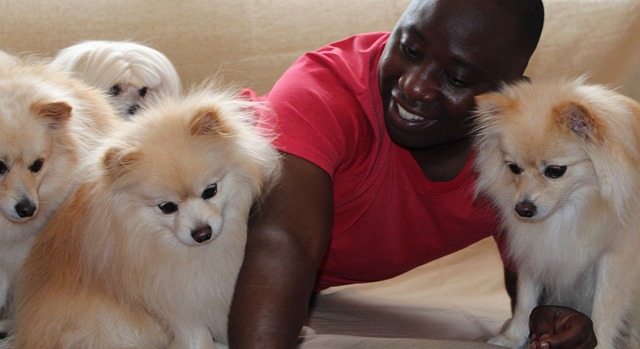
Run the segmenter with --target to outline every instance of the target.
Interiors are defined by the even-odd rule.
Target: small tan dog
[[[51,216],[68,196],[83,174],[79,169],[87,156],[113,128],[115,123],[120,121],[101,93],[64,73],[51,69],[45,62],[30,58],[15,57],[0,51],[0,307],[7,306],[17,273],[34,239]],[[2,325],[2,332],[7,331],[10,323],[5,321]]]
[[[639,348],[640,314],[640,144],[640,104],[603,86],[586,84],[584,79],[532,83],[523,82],[505,87],[499,92],[477,96],[478,113],[477,166],[479,172],[478,191],[491,197],[500,211],[507,235],[508,253],[519,271],[517,303],[512,321],[505,332],[489,342],[514,348],[523,348],[527,343],[529,314],[538,303],[569,306],[592,317],[599,348]]]
[[[52,63],[56,66],[76,73],[78,77],[108,94],[112,103],[120,115],[125,119],[129,119],[135,115],[139,109],[145,107],[150,101],[163,95],[175,97],[181,93],[181,84],[179,76],[174,66],[164,54],[148,46],[133,42],[125,41],[110,41],[94,40],[81,42],[61,50],[56,55]]]
[[[243,258],[248,216],[253,202],[272,186],[279,172],[279,154],[254,124],[255,104],[237,99],[235,95],[206,88],[191,93],[183,99],[167,99],[143,111],[110,140],[110,144],[94,162],[88,180],[81,184],[55,216],[36,242],[25,264],[25,280],[17,294],[17,328],[14,339],[16,349],[67,348],[159,348],[202,349],[221,348],[227,340],[227,316],[237,275]]]

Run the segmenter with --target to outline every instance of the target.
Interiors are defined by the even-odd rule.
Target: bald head
[[[432,20],[430,16],[440,16],[455,13],[455,22],[450,25],[451,30],[456,30],[462,33],[469,33],[477,31],[485,31],[494,33],[490,38],[484,37],[481,45],[485,47],[492,46],[502,50],[504,55],[509,55],[511,59],[519,61],[522,72],[536,48],[541,35],[544,19],[544,8],[541,0],[413,0],[401,18],[398,24],[419,23]],[[468,45],[472,50],[474,45]]]

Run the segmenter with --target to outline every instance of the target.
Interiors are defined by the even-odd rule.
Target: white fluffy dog
[[[52,61],[54,65],[73,72],[90,84],[102,90],[110,95],[114,106],[123,118],[129,119],[141,108],[145,107],[150,99],[163,95],[178,96],[181,89],[181,82],[175,67],[165,55],[155,49],[138,43],[125,41],[103,41],[97,40],[81,42],[66,48],[58,52]]]
[[[5,306],[21,266],[34,239],[52,215],[68,196],[83,174],[79,169],[92,150],[100,146],[100,141],[114,129],[114,125],[121,122],[102,93],[66,73],[53,69],[43,62],[32,58],[25,59],[0,52],[0,264],[0,308]],[[4,322],[0,329],[5,332],[8,323]]]
[[[479,131],[477,142],[478,191],[488,194],[499,208],[507,234],[508,252],[518,268],[518,283],[517,304],[511,324],[503,334],[493,339],[492,343],[517,348],[525,347],[529,333],[528,320],[532,309],[540,303],[569,306],[592,317],[599,348],[610,349],[616,348],[639,349],[638,335],[640,328],[640,178],[640,104],[603,86],[586,84],[583,79],[532,83],[524,82],[505,87],[498,93],[485,94],[477,98]]]
[[[253,115],[256,105],[237,99],[234,95],[205,89],[192,93],[183,99],[168,98],[144,110],[116,135],[91,167],[90,178],[75,191],[37,240],[25,264],[24,282],[16,294],[17,302],[15,349],[70,348],[98,349],[147,348],[212,349],[227,341],[227,316],[236,279],[243,257],[249,211],[256,199],[273,185],[279,171],[279,155],[254,124]]]

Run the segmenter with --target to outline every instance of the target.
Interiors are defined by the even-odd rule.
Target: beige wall
[[[410,0],[361,0],[353,1],[331,0],[109,0],[5,0],[0,2],[0,48],[15,53],[28,51],[50,56],[59,49],[83,39],[135,40],[145,43],[163,52],[174,62],[186,87],[218,73],[226,80],[265,92],[283,71],[302,53],[357,32],[390,30]],[[636,98],[640,98],[640,30],[640,0],[545,0],[547,19],[539,48],[532,60],[528,74],[534,78],[590,73],[592,82],[607,83]]]
[[[219,71],[226,79],[252,86],[262,92],[266,91],[280,74],[302,53],[354,33],[391,29],[409,1],[405,0],[363,0],[353,1],[331,0],[312,1],[302,0],[128,0],[57,0],[5,0],[0,3],[0,48],[15,53],[30,51],[50,56],[59,49],[85,39],[133,40],[145,43],[163,52],[173,61],[187,86]]]

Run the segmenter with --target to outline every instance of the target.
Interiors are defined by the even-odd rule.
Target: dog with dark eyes
[[[110,41],[95,40],[81,42],[61,50],[57,53],[52,62],[53,65],[76,73],[78,77],[108,94],[114,107],[123,118],[128,119],[132,117],[152,99],[165,95],[176,97],[180,94],[181,86],[179,75],[170,60],[163,54],[157,50],[139,43],[126,41]]]
[[[560,80],[544,82],[522,82],[504,87],[500,92],[477,96],[476,167],[479,173],[477,188],[479,195],[488,195],[500,211],[508,243],[507,252],[517,268],[518,276],[517,303],[511,323],[504,333],[493,339],[491,343],[516,348],[526,347],[529,335],[529,313],[540,303],[567,306],[578,310],[592,317],[599,349],[639,349],[640,313],[640,182],[640,106],[637,102],[603,86],[587,84],[584,79]],[[538,346],[544,338],[533,338]]]
[[[162,348],[203,349],[224,348],[227,340],[227,318],[236,279],[243,259],[249,210],[277,180],[280,166],[278,153],[271,145],[270,136],[255,124],[254,112],[261,106],[240,98],[230,91],[207,87],[193,91],[183,98],[166,98],[145,109],[118,131],[88,167],[88,179],[80,185],[52,219],[35,243],[25,263],[24,279],[16,293],[16,330],[11,339],[16,349],[69,348],[101,349],[118,348]]]
[[[20,268],[34,240],[49,219],[67,197],[83,175],[81,168],[93,150],[98,148],[102,139],[115,129],[115,124],[121,122],[102,93],[66,73],[52,68],[44,61],[34,58],[12,56],[0,51],[0,304],[0,308],[4,308],[0,331],[4,333],[10,329],[11,295],[20,273]]]

